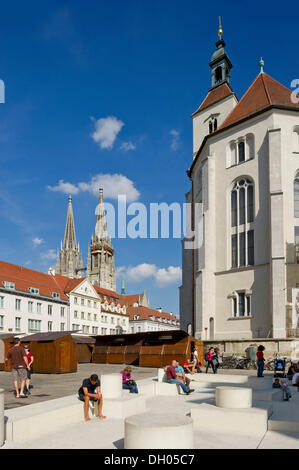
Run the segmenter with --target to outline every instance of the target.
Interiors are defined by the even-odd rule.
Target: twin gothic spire
[[[116,286],[115,276],[114,253],[108,233],[103,197],[103,189],[100,187],[99,196],[99,200],[96,213],[96,220],[95,231],[91,238],[91,242],[88,246],[87,261],[87,267],[83,267],[83,257],[79,245],[76,241],[75,227],[71,195],[68,199],[68,206],[63,244],[57,252],[56,273],[72,278],[80,278],[84,277],[84,272],[86,269],[86,275],[92,283],[101,287],[111,290],[115,290]]]

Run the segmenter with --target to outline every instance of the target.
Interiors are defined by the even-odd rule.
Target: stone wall
[[[257,339],[245,340],[241,340],[203,341],[204,345],[204,353],[211,347],[217,347],[220,353],[224,353],[224,355],[229,356],[233,354],[244,356],[246,355],[245,349],[254,344],[257,346],[262,345],[265,347],[264,355],[266,359],[267,358],[273,357],[276,352],[279,356],[283,356],[290,357],[293,359],[299,359],[299,339],[287,339],[259,338]]]

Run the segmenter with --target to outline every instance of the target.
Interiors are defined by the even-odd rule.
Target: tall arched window
[[[247,178],[242,178],[235,183],[231,195],[231,264],[233,268],[254,264],[254,230],[253,226],[254,218],[254,201],[253,182]]]
[[[294,216],[295,218],[299,218],[299,170],[296,174],[294,181]]]

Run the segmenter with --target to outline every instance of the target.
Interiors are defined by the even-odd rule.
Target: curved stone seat
[[[223,408],[240,408],[238,409],[251,408],[252,406],[252,389],[243,387],[235,387],[221,386],[216,388],[216,406]]]
[[[194,449],[193,428],[193,419],[187,416],[177,414],[161,413],[145,413],[131,416],[125,419],[125,425],[124,448],[127,449]]]
[[[103,399],[110,399],[121,398],[122,396],[122,378],[121,374],[108,374],[104,375],[101,375],[101,392],[103,396]]]

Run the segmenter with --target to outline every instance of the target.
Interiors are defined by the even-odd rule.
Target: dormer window
[[[29,287],[29,291],[33,294],[39,294],[39,289],[37,288]]]
[[[3,284],[5,288],[11,289],[15,289],[15,284],[11,282],[7,281],[3,281]]]
[[[134,315],[134,320],[138,320],[139,319],[139,315]]]
[[[60,294],[55,292],[53,292],[51,293],[53,298],[56,299],[60,299]]]

